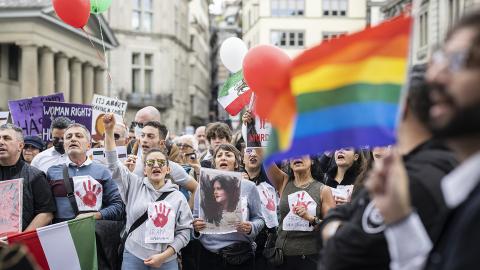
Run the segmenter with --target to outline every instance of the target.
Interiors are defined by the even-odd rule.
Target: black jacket
[[[331,210],[327,215],[322,226],[333,220],[342,220],[343,224],[329,241],[322,251],[322,256],[320,269],[334,270],[339,269],[389,269],[390,258],[387,245],[383,231],[385,227],[382,218],[371,203],[367,190],[361,190],[351,204],[344,205]],[[438,239],[443,222],[447,213],[447,208],[441,194],[440,181],[447,174],[458,164],[452,153],[442,145],[434,141],[427,141],[419,146],[403,158],[409,178],[412,204],[418,213],[432,240]]]
[[[25,230],[28,225],[29,225],[36,215],[40,213],[55,212],[56,210],[55,202],[49,185],[43,172],[19,159],[19,160],[14,166],[0,166],[0,180],[11,180],[20,178],[24,178],[23,185],[23,197],[22,220],[22,230]]]

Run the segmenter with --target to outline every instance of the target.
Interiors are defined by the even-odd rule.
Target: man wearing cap
[[[44,145],[43,141],[37,136],[26,136],[24,139],[24,147],[22,151],[22,155],[23,159],[26,163],[31,164],[33,158],[41,152],[42,152],[45,146]]]

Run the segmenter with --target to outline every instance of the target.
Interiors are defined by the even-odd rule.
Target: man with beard
[[[194,135],[198,142],[198,152],[199,156],[203,156],[206,152],[208,148],[208,144],[206,140],[206,128],[205,126],[201,126],[197,128]]]
[[[409,181],[409,189],[411,193],[411,203],[416,209],[432,241],[437,240],[447,212],[446,206],[440,191],[440,180],[455,167],[457,163],[452,152],[446,148],[443,144],[432,138],[432,134],[428,129],[428,100],[429,90],[424,81],[424,68],[419,66],[413,68],[406,104],[398,130],[398,147],[405,165]],[[357,188],[356,195],[351,204],[346,204],[331,210],[323,220],[321,231],[324,244],[319,269],[335,270],[340,269],[360,269],[379,270],[388,269],[390,261],[384,231],[385,225],[369,196],[368,191],[361,187]],[[375,153],[377,157],[382,156],[376,148]]]
[[[434,54],[426,76],[432,88],[430,98],[432,104],[429,111],[430,121],[434,135],[441,136],[458,156],[461,162],[460,166],[444,178],[441,183],[442,193],[450,211],[437,241],[432,243],[417,214],[411,208],[406,173],[399,155],[395,154],[384,159],[383,165],[376,168],[367,184],[377,207],[388,225],[385,232],[392,261],[390,265],[392,269],[446,269],[450,270],[469,269],[477,269],[480,264],[478,253],[480,243],[480,152],[480,13],[476,12],[463,18],[450,30],[442,50]]]
[[[48,225],[53,219],[53,214],[56,210],[55,203],[50,189],[44,173],[28,164],[20,158],[24,142],[23,141],[22,129],[11,124],[0,125],[0,181],[23,178],[22,227],[22,231],[29,230],[33,230],[40,227]]]
[[[42,152],[33,158],[31,165],[37,168],[46,173],[49,168],[54,165],[67,163],[68,157],[65,153],[63,142],[63,137],[65,130],[72,122],[71,120],[65,117],[57,117],[52,121],[51,128],[51,135],[53,142],[53,147],[50,148]]]

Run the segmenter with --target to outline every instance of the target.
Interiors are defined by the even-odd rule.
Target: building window
[[[153,23],[153,8],[152,4],[153,4],[152,0],[133,0],[132,21],[132,27],[134,30],[151,32]]]
[[[145,54],[144,60],[145,84],[145,92],[148,93],[152,93],[153,81],[153,55],[151,54]]]
[[[344,32],[323,32],[322,35],[322,41],[327,41],[341,37],[346,35],[348,33]]]
[[[419,16],[419,47],[421,48],[427,45],[428,43],[428,12],[425,12]]]
[[[274,16],[303,16],[305,11],[305,0],[271,0],[271,15]]]
[[[279,47],[286,48],[303,48],[304,46],[304,31],[271,31],[271,44],[272,44]]]
[[[323,15],[326,16],[346,16],[347,14],[348,4],[348,0],[323,0]]]
[[[140,60],[141,54],[139,53],[133,53],[132,56],[132,92],[140,92],[141,86],[140,87],[141,81],[141,77],[140,79],[141,71],[141,58]]]
[[[448,0],[449,7],[448,12],[449,12],[448,25],[450,29],[456,22],[457,22],[460,17],[460,13],[461,9],[460,4],[461,6],[460,0]]]
[[[19,79],[19,62],[20,50],[18,46],[12,44],[8,46],[8,79],[14,81],[18,81]]]

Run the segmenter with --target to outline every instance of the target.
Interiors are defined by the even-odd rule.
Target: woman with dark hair
[[[282,171],[274,163],[269,167],[267,171],[268,178],[280,195],[280,223],[275,247],[281,250],[283,254],[283,261],[279,268],[288,270],[293,269],[316,269],[319,251],[317,247],[316,238],[318,227],[322,219],[330,208],[334,207],[335,205],[330,188],[326,186],[312,176],[312,159],[308,156],[289,160],[289,168],[293,171],[290,175]]]
[[[200,240],[201,244],[198,269],[223,270],[229,269],[246,270],[254,269],[255,265],[254,258],[254,239],[264,226],[264,221],[261,214],[261,201],[254,183],[248,180],[241,179],[240,197],[242,202],[246,202],[246,208],[240,210],[246,211],[246,220],[242,220],[236,227],[236,232],[224,234],[200,234],[207,226],[205,220],[199,218],[200,196],[200,192],[196,192],[193,213],[195,218],[193,222],[196,237]],[[240,171],[241,159],[240,153],[232,144],[221,144],[215,149],[212,162],[213,168],[225,171]],[[215,178],[211,186],[214,199],[217,204],[223,205],[222,212],[225,212],[224,209],[229,210],[235,203],[231,200],[235,195],[226,182],[235,182],[225,179],[216,181]]]
[[[201,205],[205,215],[205,222],[214,223],[218,226],[222,218],[223,212],[234,212],[239,202],[239,195],[240,189],[235,178],[225,175],[218,175],[211,180],[207,179],[203,179],[201,184],[205,187],[204,192],[206,196],[202,196]]]

